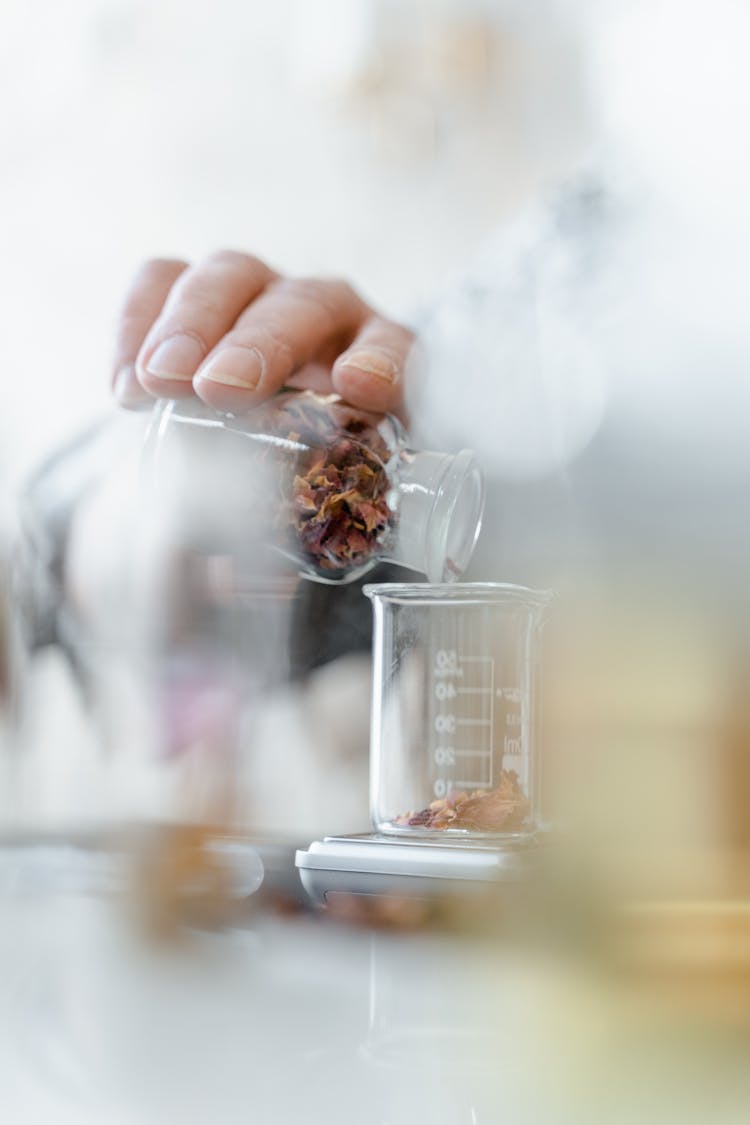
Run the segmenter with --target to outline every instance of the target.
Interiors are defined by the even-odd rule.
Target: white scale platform
[[[410,840],[373,834],[323,838],[296,852],[296,864],[303,886],[314,902],[325,905],[327,895],[333,892],[367,895],[405,895],[410,897],[429,898],[449,890],[456,892],[476,890],[477,883],[522,882],[531,871],[538,849],[533,843],[502,847],[495,844],[442,844],[433,840]]]

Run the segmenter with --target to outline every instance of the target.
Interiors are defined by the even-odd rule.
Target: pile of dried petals
[[[307,448],[297,459],[291,491],[291,501],[283,505],[285,516],[304,555],[313,566],[322,571],[350,570],[364,563],[377,551],[388,528],[391,513],[386,499],[389,483],[383,463],[388,457],[388,451],[375,426],[359,413],[344,407],[325,414],[309,405],[304,396],[295,396],[284,409],[284,421],[288,440]]]
[[[430,829],[456,829],[495,832],[501,831],[506,832],[520,829],[530,810],[529,802],[520,786],[517,773],[513,770],[502,769],[500,786],[488,790],[460,791],[449,793],[446,797],[435,800],[427,808],[395,817],[394,823],[400,826],[419,827]]]

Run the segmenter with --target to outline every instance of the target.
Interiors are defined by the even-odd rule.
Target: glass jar
[[[223,461],[233,458],[232,479],[236,486],[238,474],[246,492],[246,507],[276,549],[292,561],[304,577],[329,583],[349,582],[365,574],[381,559],[424,573],[431,582],[450,582],[461,576],[469,563],[480,529],[484,498],[483,480],[474,454],[466,449],[454,455],[410,450],[405,430],[395,417],[372,414],[349,406],[337,396],[289,390],[241,416],[219,415],[193,400],[163,401],[156,405],[146,448],[158,475],[170,445],[180,441],[201,448],[221,440]]]
[[[380,584],[364,587],[374,609],[374,651],[371,735],[371,797],[373,825],[381,833],[458,842],[489,836],[511,841],[532,838],[538,826],[540,774],[535,729],[539,629],[550,594],[510,585],[469,583],[452,585]]]

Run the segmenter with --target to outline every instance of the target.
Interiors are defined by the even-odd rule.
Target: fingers
[[[272,270],[257,258],[232,251],[221,251],[182,273],[172,288],[161,312],[148,333],[136,360],[136,372],[141,385],[154,395],[174,398],[193,395],[193,377],[208,353],[232,328],[239,316],[275,276]]]
[[[330,363],[312,362],[302,367],[286,380],[285,386],[302,390],[309,390],[322,395],[328,395],[332,392]]]
[[[142,268],[130,289],[119,324],[113,384],[120,403],[136,407],[156,397],[181,398],[195,394],[215,409],[243,412],[287,384],[336,392],[355,406],[375,411],[403,412],[403,375],[414,338],[409,330],[374,314],[348,284],[339,281],[283,279],[256,257],[224,250],[189,268],[183,261],[154,260]]]
[[[241,411],[276,392],[292,375],[330,350],[332,343],[351,339],[363,322],[368,312],[367,307],[348,284],[337,281],[283,279],[275,281],[242,313],[234,326],[202,364],[195,379],[196,394],[215,409]]]
[[[414,334],[404,326],[372,315],[364,324],[346,351],[337,358],[332,369],[333,389],[354,406],[376,411],[400,412],[403,407],[403,381],[407,360],[414,343]]]
[[[187,263],[177,260],[156,259],[148,262],[137,272],[125,300],[117,325],[112,381],[114,394],[122,406],[135,407],[151,401],[151,397],[143,388],[136,377],[135,362],[146,335],[160,313],[174,283],[187,267]]]

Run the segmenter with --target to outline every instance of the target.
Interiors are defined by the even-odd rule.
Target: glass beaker
[[[469,584],[374,584],[363,588],[374,607],[374,656],[371,734],[371,797],[373,824],[378,832],[413,837],[438,837],[454,842],[489,836],[518,841],[533,835],[538,822],[540,773],[535,734],[536,686],[540,627],[550,593],[497,583]]]

